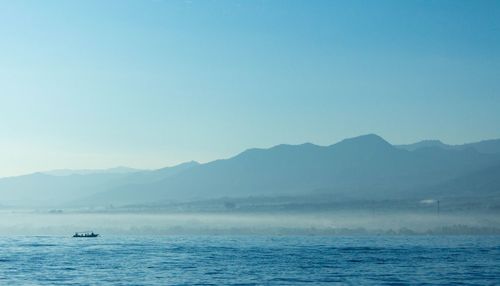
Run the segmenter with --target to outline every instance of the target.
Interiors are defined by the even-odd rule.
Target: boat
[[[91,231],[85,231],[83,232],[75,232],[75,234],[71,237],[78,238],[84,238],[97,237],[100,235]]]

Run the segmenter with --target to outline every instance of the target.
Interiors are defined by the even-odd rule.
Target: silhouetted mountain
[[[395,147],[377,135],[371,134],[344,140],[329,146],[319,146],[308,143],[300,145],[280,145],[267,149],[249,149],[231,158],[202,164],[190,162],[173,167],[150,171],[142,171],[130,173],[106,173],[81,175],[53,176],[39,173],[25,176],[0,179],[0,204],[41,205],[63,204],[74,206],[94,206],[181,202],[227,198],[270,197],[307,197],[356,200],[421,199],[431,194],[442,196],[468,196],[476,194],[498,196],[498,167],[500,163],[500,155],[479,152],[476,148],[492,151],[496,145],[495,141],[475,143],[476,147],[448,148],[438,141],[428,141],[412,151],[406,150],[400,146]]]
[[[132,171],[133,169],[120,167],[104,170],[94,170],[97,172],[92,172],[92,170],[85,170],[84,174],[69,174],[63,175],[65,172],[57,172],[57,175],[50,175],[46,173],[37,173],[21,176],[5,178],[0,179],[0,205],[7,205],[36,206],[52,206],[77,200],[121,186],[139,183],[150,183],[167,178],[199,164],[196,162],[188,162],[176,166],[150,171]]]
[[[482,153],[491,154],[500,154],[500,139],[494,139],[490,140],[484,140],[479,142],[466,144],[462,145],[458,145],[459,150],[460,149],[465,149],[471,147],[477,151]]]
[[[199,165],[199,163],[195,161],[189,161],[191,162],[186,162],[175,166],[162,168],[160,169],[149,171],[136,172],[124,178],[120,181],[120,185],[143,184],[155,182],[164,179],[168,178],[195,166]]]
[[[451,145],[445,144],[439,140],[424,140],[419,142],[411,144],[401,145],[397,145],[396,147],[410,151],[414,151],[418,149],[432,147],[437,147],[449,150],[451,150],[455,148]]]
[[[44,174],[56,176],[80,175],[97,174],[101,174],[105,173],[110,174],[119,174],[134,173],[144,171],[144,170],[137,169],[126,167],[121,166],[119,167],[112,168],[106,169],[60,169],[42,172]]]
[[[459,150],[447,150],[440,148],[422,148],[415,151],[409,151],[394,147],[377,135],[367,135],[344,140],[331,146],[323,147],[308,143],[300,145],[280,145],[267,149],[250,149],[230,159],[220,160],[197,166],[179,174],[150,184],[124,186],[104,193],[97,194],[91,201],[119,204],[167,201],[185,201],[223,197],[276,196],[289,196],[322,191],[334,196],[350,197],[354,199],[365,198],[373,199],[418,197],[419,192],[452,179],[487,167],[499,162],[499,156],[482,154],[471,149]]]
[[[429,189],[435,197],[457,197],[457,196],[473,198],[490,197],[500,197],[500,164],[496,164],[458,177]]]
[[[54,176],[41,173],[33,173],[35,174],[0,179],[0,204],[5,205],[36,206],[55,205],[103,191],[105,191],[112,187],[117,185],[112,183],[129,174],[100,174],[78,175]]]
[[[438,140],[424,140],[416,143],[404,145],[397,145],[396,147],[407,150],[412,151],[423,148],[432,147],[438,147],[443,149],[452,150],[464,150],[470,148],[475,150],[480,153],[491,154],[500,154],[500,139],[493,139],[491,140],[486,140],[478,142],[470,143],[459,145],[451,145],[445,144]]]

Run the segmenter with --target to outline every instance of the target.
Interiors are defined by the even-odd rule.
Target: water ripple
[[[329,285],[333,284],[352,285],[368,284],[377,285],[434,285],[438,284],[461,285],[485,285],[500,284],[500,240],[498,236],[410,237],[341,237],[281,236],[277,237],[255,236],[196,236],[102,237],[95,239],[76,239],[65,237],[0,237],[0,284],[5,285],[209,285],[283,285],[298,284]]]

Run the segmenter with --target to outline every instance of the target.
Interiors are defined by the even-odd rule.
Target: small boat
[[[84,238],[97,237],[100,235],[98,234],[97,234],[92,231],[86,231],[84,232],[75,232],[75,234],[71,237],[78,238]]]

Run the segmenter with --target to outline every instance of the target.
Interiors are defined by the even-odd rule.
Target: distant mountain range
[[[49,172],[0,179],[0,204],[6,206],[96,206],[186,202],[224,198],[275,197],[292,196],[300,197],[321,196],[330,200],[359,200],[420,199],[431,197],[474,197],[483,198],[500,197],[500,140],[491,140],[461,145],[447,145],[437,141],[424,141],[409,145],[393,146],[379,136],[371,134],[345,140],[329,146],[319,146],[308,143],[300,145],[280,145],[267,149],[249,149],[231,158],[202,164],[191,162],[172,167],[150,171],[124,168],[119,171]]]
[[[493,139],[491,140],[486,140],[478,142],[458,145],[452,145],[446,144],[438,140],[426,140],[411,144],[403,145],[396,145],[396,147],[407,150],[412,151],[423,148],[428,147],[436,147],[444,149],[453,150],[464,150],[469,148],[481,153],[492,154],[500,154],[500,139]]]
[[[126,167],[121,166],[119,167],[112,168],[106,169],[60,169],[42,172],[41,173],[49,175],[58,176],[78,175],[99,174],[107,173],[108,174],[122,174],[133,173],[142,171],[146,171],[144,170],[137,169]]]

